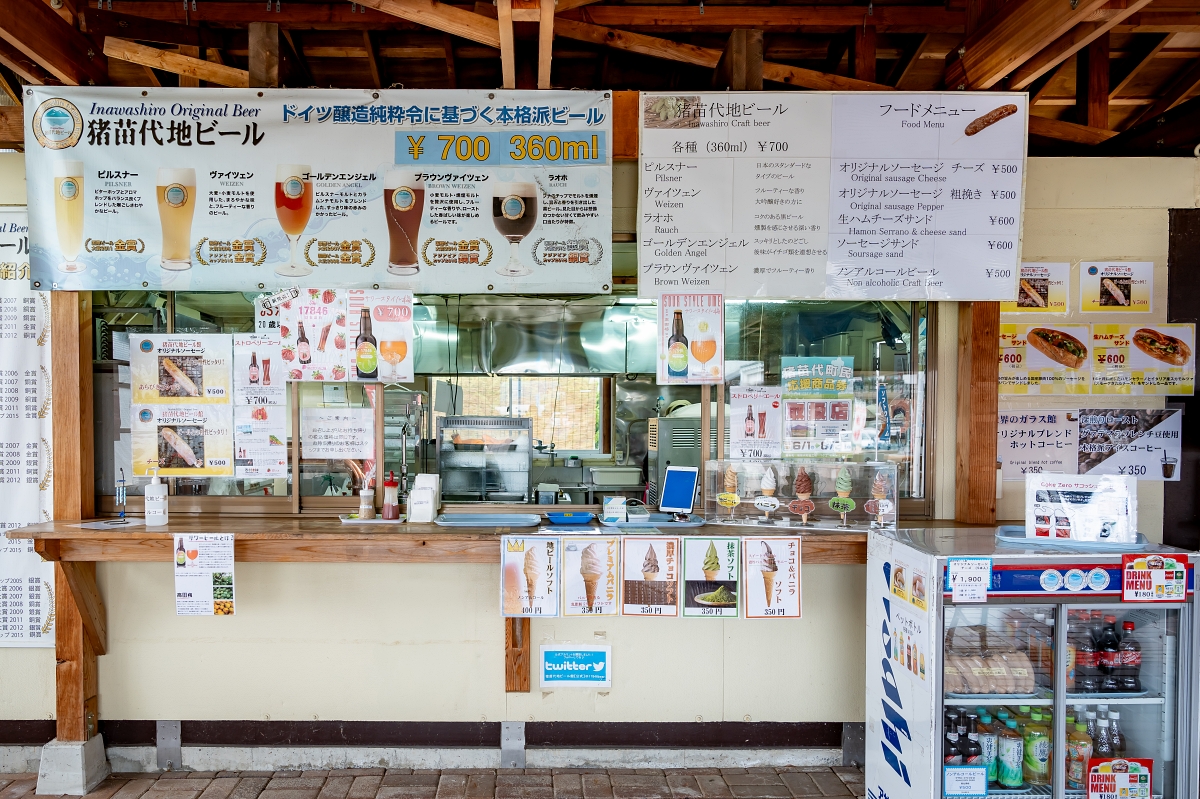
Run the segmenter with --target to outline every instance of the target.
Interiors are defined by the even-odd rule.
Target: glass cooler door
[[[1005,795],[1054,796],[1054,668],[1056,609],[1055,605],[949,605],[944,606],[943,732],[941,746],[945,765],[986,767],[986,795]],[[907,655],[903,642],[893,656],[903,663]],[[946,788],[945,795],[963,795]]]

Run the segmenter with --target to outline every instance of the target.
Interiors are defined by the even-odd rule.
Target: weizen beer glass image
[[[59,268],[64,272],[74,273],[83,271],[85,267],[77,261],[83,245],[83,222],[85,202],[84,193],[84,170],[82,161],[69,160],[55,162],[54,174],[55,202],[55,215],[59,247],[65,260]]]
[[[157,186],[156,193],[162,233],[161,268],[169,271],[183,271],[191,268],[191,231],[195,208],[196,178],[195,168],[158,168],[157,173]]]
[[[418,180],[418,173],[410,170],[394,170],[386,173],[384,180],[384,191],[383,196],[390,242],[388,266],[388,273],[404,276],[416,275],[419,271],[419,231],[423,213],[425,188],[423,180]]]
[[[305,264],[297,263],[297,254],[299,240],[312,214],[314,201],[310,165],[280,164],[277,168],[275,191],[275,203],[277,218],[290,243],[290,257],[288,263],[278,266],[275,271],[277,275],[297,277],[312,274],[312,268]]]
[[[532,270],[521,263],[519,259],[519,244],[532,230],[537,221],[538,201],[538,191],[535,183],[498,183],[494,185],[493,200],[493,218],[497,231],[510,242],[510,256],[508,262],[496,270],[498,274],[506,276],[523,276],[531,274]]]

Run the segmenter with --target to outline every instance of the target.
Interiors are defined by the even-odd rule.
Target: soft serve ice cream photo
[[[598,538],[594,537],[582,538],[564,537],[561,543],[563,558],[563,575],[564,616],[581,615],[616,615],[618,611],[618,583],[620,540],[615,537]]]

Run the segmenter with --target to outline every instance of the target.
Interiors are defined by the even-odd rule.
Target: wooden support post
[[[858,25],[854,30],[853,60],[854,78],[875,83],[877,66],[876,29],[873,25]]]
[[[453,39],[449,33],[443,33],[443,39],[446,62],[448,89],[457,89],[456,68],[456,64]]]
[[[94,460],[92,394],[92,339],[90,293],[52,292],[51,301],[53,399],[52,414],[54,449],[52,453],[55,519],[72,520],[94,516]],[[98,721],[98,699],[97,656],[105,647],[106,640],[104,608],[95,584],[95,563],[69,564],[69,573],[60,562],[55,565],[56,665],[56,735],[59,741],[85,741],[95,735]]]
[[[993,524],[996,519],[996,480],[999,343],[999,304],[994,302],[964,302],[959,304],[956,469],[956,521],[977,524]]]
[[[1076,105],[1077,123],[1096,128],[1109,130],[1110,34],[1106,32],[1077,53],[1076,87],[1077,100]]]
[[[200,59],[201,57],[200,47],[191,45],[179,45],[179,54],[185,56],[193,58]],[[200,80],[193,76],[180,74],[179,79],[179,87],[200,87]]]
[[[761,30],[735,29],[731,34],[714,73],[714,88],[722,89],[726,88],[737,91],[761,91],[763,78],[763,34]]]
[[[722,461],[726,456],[725,448],[726,426],[726,415],[724,411],[725,386],[723,382],[715,385],[717,418],[716,419],[716,451],[715,458]]]
[[[531,647],[530,640],[530,620],[526,618],[505,618],[505,679],[507,692],[530,692]]]
[[[554,32],[555,0],[540,0],[539,27],[539,51],[537,85],[538,89],[551,89],[551,73]]]
[[[250,87],[261,88],[279,88],[279,27],[278,23],[252,22],[249,26],[249,79]]]
[[[383,79],[384,81],[383,68],[378,57],[375,45],[370,30],[363,30],[364,47],[366,48],[367,57],[374,88],[381,89],[384,87]]]
[[[496,6],[498,19],[499,43],[501,54],[502,78],[502,89],[516,89],[516,70],[513,27],[512,0],[496,0]]]

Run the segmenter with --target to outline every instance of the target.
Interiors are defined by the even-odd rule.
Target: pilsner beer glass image
[[[395,170],[385,173],[383,198],[389,235],[389,249],[388,272],[396,275],[411,276],[419,273],[419,232],[424,206],[425,188],[423,180],[418,180],[418,173],[410,170]]]
[[[183,271],[191,268],[191,232],[195,208],[196,178],[195,168],[158,168],[157,173],[157,203],[162,231],[161,268],[170,271]]]
[[[71,273],[84,271],[84,266],[77,261],[83,245],[83,220],[85,203],[83,161],[64,160],[55,162],[54,175],[55,201],[55,215],[59,247],[65,260],[59,267],[61,271]]]
[[[277,275],[297,277],[312,274],[312,267],[297,262],[299,240],[312,214],[314,200],[310,165],[280,164],[277,168],[275,191],[275,203],[277,218],[290,243],[290,257],[288,263],[278,266],[275,270]]]
[[[498,183],[494,185],[493,200],[493,218],[497,231],[510,242],[510,256],[508,262],[496,270],[498,274],[506,276],[522,276],[531,274],[532,270],[521,263],[519,259],[519,244],[532,230],[537,220],[538,189],[535,183]]]

